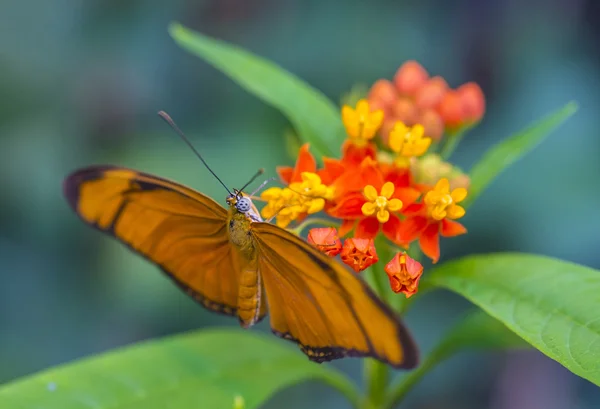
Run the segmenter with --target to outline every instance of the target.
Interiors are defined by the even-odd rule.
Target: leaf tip
[[[174,21],[170,23],[168,27],[168,31],[171,37],[175,39],[180,35],[186,30],[184,26],[179,23]]]
[[[570,115],[574,114],[579,109],[579,105],[577,101],[573,100],[569,102],[568,102],[566,106],[566,109],[569,114]]]

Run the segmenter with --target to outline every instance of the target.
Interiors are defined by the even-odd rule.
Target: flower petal
[[[405,131],[400,130],[398,132],[399,127],[406,128],[402,122],[398,121],[394,126],[394,127],[390,133],[389,136],[388,144],[391,150],[396,153],[400,153],[403,147],[404,143],[404,139]]]
[[[467,233],[467,229],[460,223],[451,220],[443,219],[441,227],[441,235],[445,237],[452,237],[460,235]]]
[[[441,178],[436,184],[433,190],[437,193],[445,194],[449,193],[449,182],[447,178]]]
[[[377,206],[372,202],[365,202],[362,207],[361,210],[364,216],[370,216],[374,214],[377,209]]]
[[[368,185],[364,187],[364,191],[363,191],[365,196],[368,201],[372,202],[376,200],[378,196],[377,190],[372,185]]]
[[[403,243],[410,243],[422,234],[422,232],[426,229],[428,222],[426,218],[422,216],[413,216],[405,220],[397,230],[397,236],[394,240]]]
[[[348,234],[353,229],[355,224],[355,220],[346,219],[344,220],[343,220],[338,232],[339,237],[342,237]]]
[[[291,167],[285,166],[287,167],[277,167],[276,170],[282,182],[286,184],[290,184],[294,171],[295,170]]]
[[[312,154],[309,151],[309,144],[307,143],[300,148],[298,156],[294,170],[291,178],[290,183],[297,182],[301,182],[302,180],[301,176],[302,172],[316,172],[316,161]]]
[[[439,237],[439,223],[432,223],[423,231],[419,239],[419,245],[424,254],[430,258],[434,264],[438,261],[440,256]]]
[[[355,231],[354,237],[359,238],[374,238],[377,234],[379,230],[380,224],[376,217],[370,217],[360,220],[358,224]]]
[[[353,219],[365,217],[364,216],[361,209],[363,204],[366,203],[362,192],[355,192],[347,194],[339,200],[335,206],[327,208],[326,211],[331,216],[342,219]]]
[[[390,216],[390,212],[384,209],[382,209],[380,208],[376,215],[377,219],[380,223],[385,223],[389,220]]]
[[[402,201],[396,198],[395,198],[388,201],[387,208],[389,211],[394,212],[398,211],[402,208],[403,204]]]
[[[392,196],[394,192],[394,184],[391,182],[387,182],[385,183],[384,183],[381,189],[381,196],[383,196],[388,199],[390,199]]]
[[[317,173],[321,178],[323,184],[328,185],[333,184],[336,179],[344,173],[345,167],[338,159],[323,157],[323,169],[319,170]]]
[[[384,234],[390,241],[394,242],[397,240],[398,232],[401,226],[401,222],[399,218],[393,214],[390,214],[389,220],[381,226]]]
[[[451,196],[453,200],[457,203],[462,201],[466,198],[468,193],[466,188],[457,188],[452,191]]]
[[[447,217],[450,219],[458,219],[464,216],[466,212],[464,208],[462,206],[456,205],[452,205],[447,208]]]

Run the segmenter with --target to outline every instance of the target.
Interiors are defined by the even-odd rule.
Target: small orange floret
[[[425,132],[425,136],[429,137],[438,142],[442,137],[444,132],[445,127],[444,122],[439,114],[435,110],[431,109],[427,109],[422,112],[420,118],[417,122],[423,125]]]
[[[429,77],[428,72],[417,62],[412,60],[404,63],[397,71],[394,77],[394,83],[397,89],[401,94],[409,96],[414,96],[421,87],[425,84]]]
[[[333,257],[340,253],[343,248],[336,229],[332,227],[326,227],[324,228],[316,228],[310,229],[307,238],[308,243],[314,246],[320,251],[328,256]]]
[[[440,115],[447,128],[456,128],[462,125],[465,119],[465,112],[463,108],[463,102],[458,91],[451,90],[446,93],[441,102],[438,109]]]
[[[482,119],[485,112],[485,97],[479,85],[473,82],[465,83],[456,90],[462,103],[465,119],[468,122],[476,122]]]
[[[416,95],[416,104],[421,109],[436,108],[441,102],[449,88],[447,83],[441,76],[436,76],[427,81],[418,91]]]
[[[369,92],[368,97],[369,102],[372,110],[380,109],[380,107],[384,107],[392,105],[397,98],[398,98],[398,94],[394,85],[391,81],[384,79],[378,79],[372,86]],[[381,105],[376,105],[379,103]]]
[[[350,238],[345,240],[341,254],[341,260],[353,269],[357,273],[364,270],[378,261],[378,257],[376,251],[373,239]]]
[[[407,98],[399,98],[393,105],[392,110],[395,120],[400,121],[404,123],[409,126],[411,126],[417,123],[418,117],[419,112],[415,104],[411,99]]]
[[[406,253],[397,253],[388,264],[387,263],[384,269],[388,276],[392,290],[396,293],[404,293],[408,299],[418,291],[418,284],[423,272],[423,266],[417,261],[408,256]]]

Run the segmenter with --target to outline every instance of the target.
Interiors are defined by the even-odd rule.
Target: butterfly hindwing
[[[95,166],[76,171],[65,180],[64,187],[65,194],[71,206],[83,221],[108,234],[115,237],[135,251],[154,262],[187,293],[208,309],[229,315],[237,316],[238,278],[241,267],[239,256],[229,241],[227,233],[227,211],[213,200],[191,189],[171,181],[125,168],[105,166]],[[261,317],[267,312],[263,306]]]
[[[417,348],[411,337],[394,312],[376,296],[368,286],[357,276],[332,259],[319,252],[300,238],[279,227],[266,223],[252,223],[252,231],[258,254],[259,270],[262,276],[268,302],[272,330],[277,336],[297,342],[310,359],[319,362],[350,356],[373,357],[398,368],[411,368],[417,365]]]

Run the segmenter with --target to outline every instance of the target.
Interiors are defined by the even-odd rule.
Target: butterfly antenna
[[[265,186],[269,183],[276,180],[278,178],[274,177],[271,177],[261,183],[250,195],[252,197],[253,197]]]
[[[240,193],[253,182],[261,175],[264,173],[264,169],[262,168],[260,168],[257,172],[242,188],[238,190]],[[264,186],[264,182],[262,185],[261,183],[261,187]],[[251,195],[254,195],[255,191],[254,193]]]
[[[229,194],[233,194],[231,192],[223,182],[208,165],[201,155],[195,148],[181,130],[167,113],[163,111],[159,111],[158,114],[182,139],[191,149],[195,154],[202,162],[209,171],[227,191]],[[255,175],[249,183],[253,181],[258,175]]]

